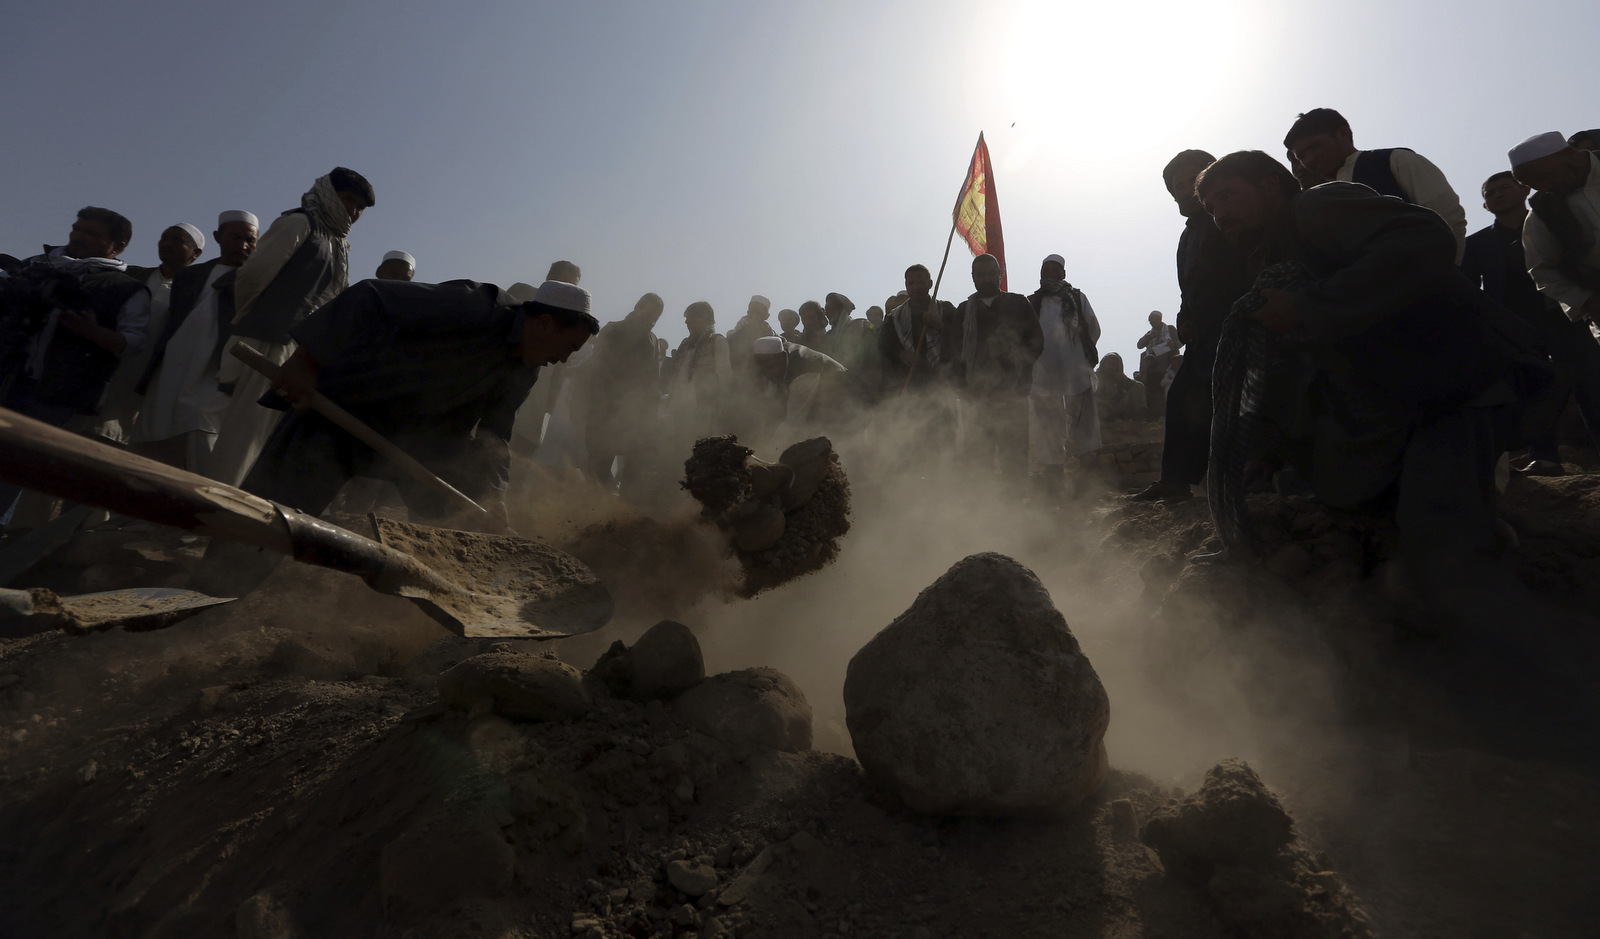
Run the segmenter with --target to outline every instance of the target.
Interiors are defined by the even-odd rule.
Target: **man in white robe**
[[[137,350],[124,354],[109,381],[94,422],[94,434],[114,442],[127,444],[142,397],[136,388],[148,365],[157,337],[161,336],[166,324],[174,278],[198,260],[207,244],[199,228],[187,223],[180,223],[165,229],[158,242],[159,265],[154,268],[129,266],[124,272],[144,283],[150,293],[150,314],[146,327],[147,342]]]
[[[131,436],[131,449],[150,458],[196,472],[202,470],[230,398],[217,387],[221,350],[227,338],[235,308],[234,279],[241,265],[256,251],[259,221],[253,214],[237,210],[220,213],[215,237],[221,256],[183,272],[175,282],[174,301],[166,326],[156,337],[148,364],[140,376],[138,389],[144,394],[143,402]]]
[[[1037,313],[1045,347],[1033,367],[1030,394],[1030,425],[1031,459],[1040,469],[1033,481],[1041,498],[1049,505],[1059,498],[1068,455],[1081,462],[1102,446],[1093,388],[1093,376],[1101,327],[1087,297],[1065,280],[1064,258],[1052,253],[1041,265],[1041,288],[1028,298]],[[1074,499],[1083,493],[1085,473],[1080,471],[1074,478]]]

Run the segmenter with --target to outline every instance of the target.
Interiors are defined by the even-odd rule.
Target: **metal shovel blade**
[[[615,609],[611,594],[588,567],[579,560],[551,546],[526,538],[427,527],[371,516],[378,543],[412,557],[457,590],[443,590],[409,584],[400,591],[454,631],[469,637],[558,638],[592,632],[609,622]]]
[[[231,602],[235,598],[218,598],[179,588],[149,587],[62,596],[41,587],[22,590],[0,589],[0,636],[15,637],[56,629],[79,635],[118,628],[130,631],[147,631],[165,628],[183,619],[209,608]]]

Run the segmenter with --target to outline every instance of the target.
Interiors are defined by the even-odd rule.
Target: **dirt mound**
[[[709,596],[734,595],[740,579],[740,568],[727,556],[726,547],[716,530],[691,513],[659,519],[641,514],[593,524],[557,541],[557,547],[587,563],[616,599],[619,617],[644,618],[679,615]]]

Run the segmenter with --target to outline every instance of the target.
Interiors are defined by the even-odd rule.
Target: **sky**
[[[153,265],[159,231],[182,220],[212,232],[218,211],[246,208],[268,223],[336,164],[355,168],[373,182],[378,199],[350,232],[352,274],[369,277],[385,250],[404,249],[418,258],[418,280],[538,281],[558,257],[579,263],[601,322],[622,317],[646,290],[667,301],[659,333],[677,344],[689,302],[709,300],[724,332],[758,292],[782,309],[836,290],[854,299],[858,315],[900,289],[904,268],[918,261],[938,271],[956,197],[980,130],[990,144],[1013,291],[1031,292],[1043,256],[1058,252],[1103,322],[1101,350],[1131,353],[1150,310],[1177,311],[1174,252],[1182,222],[1161,183],[1160,168],[1179,149],[1282,151],[1281,138],[1298,112],[1326,105],[1350,119],[1358,147],[1406,146],[1437,162],[1462,196],[1472,230],[1489,223],[1477,190],[1515,142],[1536,132],[1600,127],[1594,56],[1600,25],[1592,0],[1411,0],[1147,2],[727,2],[453,3],[281,0],[271,3],[108,3],[10,4],[0,75],[9,119],[0,158],[0,251],[23,257],[64,241],[78,207],[107,205],[134,221],[128,262]],[[939,296],[958,301],[971,292],[970,253],[956,240]]]

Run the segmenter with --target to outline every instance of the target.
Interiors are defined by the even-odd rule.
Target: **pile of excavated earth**
[[[1358,937],[1373,935],[1566,935],[1600,911],[1583,889],[1600,848],[1600,792],[1583,763],[1550,750],[1513,753],[1442,685],[1414,680],[1385,581],[1390,539],[1380,521],[1334,513],[1301,499],[1260,496],[1252,507],[1266,561],[1255,568],[1193,567],[1183,556],[1214,541],[1202,502],[1153,507],[1105,500],[1080,523],[1104,563],[1137,569],[1155,661],[1205,655],[1191,621],[1223,622],[1226,642],[1304,642],[1288,611],[1342,655],[1353,696],[1393,721],[1397,698],[1435,745],[1411,758],[1430,786],[1407,815],[1365,818],[1382,836],[1337,821],[1297,819],[1251,765],[1222,753],[1189,791],[1109,765],[1104,737],[1119,708],[1039,576],[1008,556],[986,552],[959,560],[853,654],[844,677],[842,707],[854,757],[813,749],[813,704],[790,677],[765,666],[708,674],[697,631],[670,618],[605,647],[451,637],[406,601],[374,595],[354,578],[286,562],[253,594],[157,633],[42,634],[0,641],[0,920],[13,935],[312,937],[326,936],[657,937],[969,936]],[[762,465],[729,437],[697,447],[688,485],[712,525],[734,537],[747,593],[772,587],[759,571],[779,567],[785,580],[833,559],[847,523],[849,489],[825,439]],[[1593,476],[1515,484],[1505,512],[1521,539],[1512,567],[1553,610],[1592,605],[1600,556],[1600,487]],[[76,539],[31,575],[58,587],[181,579],[198,558],[193,540],[160,529]],[[1528,874],[1521,901],[1472,881],[1471,868],[1505,868],[1504,852]],[[814,497],[792,509],[771,495],[806,474]],[[1593,634],[1566,651],[1593,670]],[[1556,813],[1562,827],[1524,832],[1540,813]],[[795,522],[803,504],[821,504],[817,520]]]

